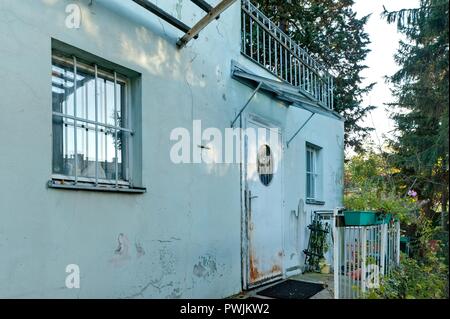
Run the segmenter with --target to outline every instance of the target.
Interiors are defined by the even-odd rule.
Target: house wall
[[[201,119],[203,127],[226,128],[253,90],[230,77],[231,59],[250,66],[258,73],[267,73],[240,55],[240,5],[236,3],[203,31],[198,39],[191,42],[181,51],[174,46],[180,32],[129,1],[117,0],[95,0],[91,7],[88,0],[1,0],[0,5],[0,111],[0,132],[3,137],[0,143],[0,288],[0,297],[115,298],[194,298],[225,297],[241,291],[241,197],[239,164],[173,164],[168,156],[173,143],[169,139],[172,129],[179,127],[192,128],[192,120]],[[66,43],[141,74],[142,114],[142,182],[147,191],[144,195],[48,189],[46,185],[52,171],[51,48],[52,38]],[[343,123],[317,114],[284,152],[285,198],[283,216],[285,220],[285,268],[295,264],[297,239],[293,245],[291,214],[305,194],[305,140],[324,147],[324,192],[327,209],[342,203]],[[291,135],[308,116],[308,112],[290,108],[259,93],[247,110],[276,121],[282,125],[284,138]],[[187,0],[158,2],[162,8],[192,26],[204,13]],[[69,29],[65,27],[66,6],[73,2],[82,8],[81,29]],[[81,275],[80,289],[65,288],[67,264],[79,264]],[[305,222],[314,207],[306,206]],[[306,237],[304,222],[299,233],[301,238]],[[121,238],[121,254],[116,253]]]

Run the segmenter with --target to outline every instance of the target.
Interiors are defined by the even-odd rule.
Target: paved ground
[[[325,284],[326,288],[309,299],[334,299],[334,281],[333,274],[306,273],[288,278],[290,279],[303,281],[315,283],[320,283]]]
[[[287,279],[296,280],[314,283],[320,283],[325,285],[326,287],[325,289],[313,296],[309,299],[334,299],[333,291],[334,283],[333,278],[333,274],[306,273],[287,278]],[[239,299],[255,298],[262,299],[273,299],[268,297],[258,295],[258,292],[269,287],[277,284],[282,281],[279,281],[248,291],[242,293],[238,295],[233,296],[230,298]]]

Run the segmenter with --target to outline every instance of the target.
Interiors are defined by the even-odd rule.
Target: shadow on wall
[[[100,49],[108,51],[111,45],[109,36],[105,38],[105,34],[111,34],[113,38],[117,38],[120,44],[120,58],[129,62],[157,77],[179,81],[184,81],[191,86],[206,87],[206,82],[202,76],[201,72],[194,72],[192,65],[198,54],[191,48],[186,48],[182,51],[178,50],[175,43],[180,35],[178,30],[169,31],[170,25],[165,26],[164,22],[145,10],[129,1],[106,0],[95,0],[91,6],[89,0],[85,0],[78,3],[81,13],[81,20],[80,31],[84,32],[87,37],[91,38]],[[123,24],[117,24],[107,28],[97,22],[98,12],[105,8],[114,12],[121,19],[126,19],[140,26],[134,28],[134,32],[124,32]],[[44,5],[51,6],[60,5],[63,13],[61,24],[67,16],[65,10],[67,2],[60,0],[40,0]]]

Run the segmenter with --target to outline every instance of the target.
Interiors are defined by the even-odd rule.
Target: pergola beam
[[[215,19],[230,6],[237,0],[222,0],[218,5],[210,10],[211,11],[189,30],[186,33],[177,43],[178,47],[182,48],[192,39],[198,36],[199,32],[201,31]]]
[[[209,3],[204,0],[191,0],[191,2],[198,6],[200,8],[207,13],[210,13],[213,8]],[[219,19],[220,17],[221,16],[217,16],[216,19]]]
[[[209,13],[213,8],[210,4],[203,0],[191,0],[191,2],[192,2],[200,8],[206,12]]]
[[[146,0],[131,0],[157,16],[170,24],[176,28],[186,33],[190,30],[192,29],[181,21],[177,19],[160,8],[152,3]]]

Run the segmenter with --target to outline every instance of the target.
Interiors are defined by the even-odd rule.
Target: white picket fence
[[[400,259],[400,225],[398,221],[393,221],[384,224],[369,226],[352,226],[336,227],[336,210],[334,216],[333,230],[334,246],[334,294],[336,299],[352,299],[361,298],[368,289],[378,287],[382,276],[387,275],[399,264]]]

